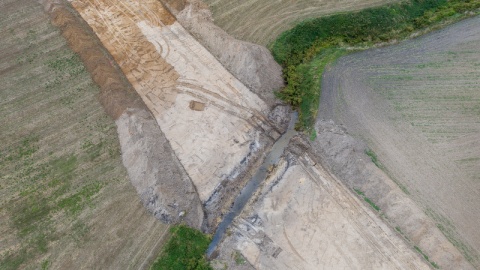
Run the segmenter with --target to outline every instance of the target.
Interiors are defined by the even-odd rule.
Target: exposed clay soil
[[[435,221],[436,225],[476,268],[480,267],[480,232],[477,227],[480,222],[480,166],[480,124],[479,120],[480,89],[479,74],[480,56],[480,17],[475,17],[461,22],[440,31],[391,47],[371,50],[347,56],[341,59],[325,73],[322,88],[322,95],[318,120],[333,119],[344,126],[349,133],[362,140],[378,155],[379,164],[392,179]],[[353,174],[348,174],[343,179],[355,186],[365,181]],[[376,186],[369,189],[376,198]]]
[[[79,55],[87,70],[91,75],[93,80],[99,87],[101,91],[99,96],[100,100],[106,111],[113,119],[117,119],[127,108],[146,108],[141,101],[140,97],[136,93],[98,40],[95,35],[88,26],[68,4],[61,2],[58,4],[51,4],[55,1],[41,0],[46,10],[49,12],[52,19],[52,23],[60,29],[70,48]]]

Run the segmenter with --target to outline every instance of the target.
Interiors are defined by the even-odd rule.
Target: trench
[[[207,250],[207,257],[211,258],[213,253],[215,252],[226,231],[233,221],[241,212],[251,197],[259,187],[261,183],[265,180],[269,172],[270,167],[277,164],[285,149],[288,145],[291,138],[297,134],[294,128],[298,116],[297,112],[293,112],[286,132],[276,141],[268,153],[265,159],[252,177],[238,195],[228,213],[224,217],[217,228],[217,229]]]

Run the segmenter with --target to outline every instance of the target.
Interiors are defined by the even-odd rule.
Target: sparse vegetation
[[[379,211],[380,211],[380,207],[375,204],[372,200],[365,195],[365,193],[358,189],[354,189],[354,191],[370,205],[374,210]]]
[[[458,250],[462,252],[466,259],[471,262],[474,263],[478,262],[479,258],[475,255],[476,253],[472,247],[462,240],[451,221],[446,217],[438,213],[431,208],[427,208],[425,213],[435,221],[437,227],[445,236]]]
[[[274,43],[270,46],[275,60],[282,65],[287,86],[277,94],[280,98],[299,109],[299,123],[296,128],[308,130],[312,127],[319,104],[321,76],[325,67],[347,52],[347,48],[367,48],[375,44],[405,38],[414,32],[436,24],[447,19],[456,20],[466,16],[465,11],[480,9],[480,2],[472,0],[412,0],[375,8],[370,8],[357,12],[345,13],[303,21],[292,29],[281,34]]]
[[[188,227],[184,225],[179,225],[171,228],[171,236],[169,241],[165,245],[158,259],[154,263],[151,268],[151,270],[206,270],[213,269],[205,258],[205,253],[211,240],[210,237],[197,230]]]
[[[439,269],[439,267],[435,262],[431,261],[427,255],[417,246],[414,246],[415,250],[421,254],[427,262],[428,261],[435,269]]]

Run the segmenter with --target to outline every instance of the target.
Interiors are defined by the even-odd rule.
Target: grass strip
[[[299,110],[299,121],[296,129],[311,131],[317,114],[321,91],[321,76],[326,66],[348,52],[347,48],[367,48],[377,44],[409,37],[412,33],[448,20],[453,21],[475,14],[475,12],[467,12],[480,9],[480,0],[409,0],[380,7],[370,8],[355,12],[343,13],[303,21],[292,29],[281,34],[270,47],[275,60],[282,65],[284,76],[287,86],[277,93],[278,97]]]

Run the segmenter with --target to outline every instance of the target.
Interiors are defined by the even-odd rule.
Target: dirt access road
[[[248,163],[248,157],[266,145],[261,143],[260,133],[271,129],[266,120],[268,106],[257,96],[236,79],[203,47],[187,32],[163,6],[158,0],[140,1],[103,0],[101,1],[71,1],[72,4],[98,36],[155,117],[188,174],[197,188],[200,198],[204,202],[208,201],[222,180],[233,180]]]
[[[442,30],[390,47],[370,50],[344,57],[324,74],[319,119],[332,119],[345,126],[348,132],[364,140],[376,154],[388,173],[424,210],[436,222],[437,226],[474,266],[480,267],[480,232],[477,227],[480,222],[480,108],[480,16],[461,22]]]

